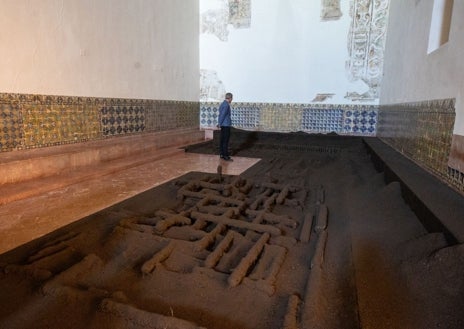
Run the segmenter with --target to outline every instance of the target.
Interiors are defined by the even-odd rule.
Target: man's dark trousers
[[[221,126],[220,139],[220,156],[224,157],[228,157],[229,155],[228,147],[229,143],[230,133],[230,126]]]

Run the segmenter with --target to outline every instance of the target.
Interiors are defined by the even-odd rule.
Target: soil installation
[[[441,232],[428,232],[402,198],[399,182],[384,183],[383,174],[376,172],[361,138],[325,135],[256,133],[232,130],[232,156],[256,157],[263,160],[239,176],[222,175],[222,168],[232,164],[218,159],[218,174],[192,172],[76,222],[0,256],[0,328],[200,328],[217,329],[402,328],[460,328],[464,326],[463,249],[461,245],[450,245]],[[190,152],[216,153],[217,139],[186,149]]]

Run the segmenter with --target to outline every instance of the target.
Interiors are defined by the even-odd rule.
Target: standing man
[[[229,147],[230,131],[232,123],[231,120],[231,109],[230,104],[232,101],[233,97],[232,93],[226,93],[225,99],[221,104],[219,108],[218,127],[221,129],[220,134],[220,158],[226,161],[234,161],[230,158],[228,148]]]

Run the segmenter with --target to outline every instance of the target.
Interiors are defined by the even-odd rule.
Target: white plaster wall
[[[454,130],[455,134],[464,135],[464,7],[464,0],[454,0],[449,41],[434,52],[427,54],[429,32],[432,16],[433,0],[391,0],[384,63],[384,74],[380,97],[380,104],[390,104],[448,98],[456,98],[456,120]]]
[[[347,41],[351,20],[349,12],[350,0],[340,0],[343,15],[339,20],[329,21],[321,21],[321,0],[251,0],[251,28],[236,29],[229,26],[228,41],[222,41],[213,34],[202,33],[200,37],[200,69],[215,71],[226,90],[234,93],[234,101],[241,102],[292,103],[310,103],[317,94],[335,94],[324,103],[351,104],[355,102],[344,98],[347,92],[357,92],[361,94],[370,89],[362,80],[350,81],[344,64],[349,58]],[[200,0],[200,14],[216,9],[223,0]]]
[[[198,0],[0,0],[0,92],[101,97],[183,100],[199,101],[199,73]]]

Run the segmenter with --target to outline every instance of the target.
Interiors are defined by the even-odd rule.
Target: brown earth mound
[[[303,134],[262,134],[233,131],[232,154],[263,158],[258,164],[236,177],[193,172],[148,191],[0,256],[1,267],[0,328],[207,328],[211,329],[338,328],[463,328],[463,251],[461,246],[449,246],[441,233],[428,233],[402,198],[398,182],[385,185],[382,175],[375,171],[361,139],[336,136],[318,136]],[[189,147],[188,151],[215,153],[216,141]]]

